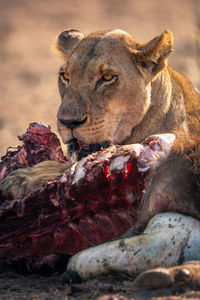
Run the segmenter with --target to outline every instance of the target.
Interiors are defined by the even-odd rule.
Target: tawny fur
[[[145,44],[140,43],[127,33],[121,30],[101,31],[85,36],[79,32],[79,40],[75,39],[71,33],[72,30],[66,30],[58,37],[57,47],[64,57],[65,62],[61,69],[59,77],[59,85],[62,102],[58,112],[58,128],[64,143],[68,143],[72,138],[72,134],[76,138],[88,144],[100,143],[106,140],[119,144],[127,144],[141,142],[148,136],[157,133],[171,132],[175,130],[180,130],[185,132],[198,133],[200,128],[199,122],[200,108],[200,95],[185,76],[177,72],[167,65],[167,59],[173,49],[173,36],[169,30]],[[59,121],[61,119],[67,121],[72,120],[80,122],[87,117],[86,121],[72,130]],[[109,82],[102,81],[104,74],[110,74],[116,78]],[[63,74],[67,74],[69,81],[63,80]]]
[[[174,132],[177,137],[174,143],[172,148],[173,152],[177,154],[178,155],[183,155],[191,161],[191,162],[193,173],[198,175],[198,182],[200,179],[200,169],[200,139],[199,135],[192,135],[188,133],[182,132],[177,132]],[[200,188],[199,191],[200,193]]]

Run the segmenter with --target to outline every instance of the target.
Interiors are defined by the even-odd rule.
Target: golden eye
[[[69,82],[70,77],[69,74],[65,73],[61,73],[61,77],[62,77],[64,81]]]
[[[102,77],[103,80],[106,81],[110,81],[115,77],[113,75],[108,73],[109,74],[104,74]]]

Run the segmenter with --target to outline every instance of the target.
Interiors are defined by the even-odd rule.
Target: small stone
[[[20,293],[25,291],[25,288],[20,285],[14,285],[10,287],[10,291],[15,292],[16,292]]]
[[[78,273],[74,271],[66,271],[60,276],[61,280],[61,281],[63,284],[68,283],[81,283],[82,281],[82,280]]]

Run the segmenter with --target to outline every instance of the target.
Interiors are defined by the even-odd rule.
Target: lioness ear
[[[171,31],[169,30],[165,30],[160,36],[156,37],[146,44],[142,45],[139,50],[135,50],[134,53],[138,68],[143,75],[147,77],[147,79],[152,80],[156,75],[159,72],[165,67],[167,63],[167,59],[173,50],[172,48],[173,46],[173,35]]]
[[[63,31],[57,38],[56,48],[61,55],[65,60],[67,59],[69,55],[78,43],[84,38],[84,34],[83,34],[79,31],[74,29],[71,29]]]

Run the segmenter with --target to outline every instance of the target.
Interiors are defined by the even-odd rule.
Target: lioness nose
[[[60,119],[60,118],[58,119],[61,124],[70,129],[73,129],[81,125],[87,121],[87,117],[87,116],[83,118],[85,119],[74,120]]]

